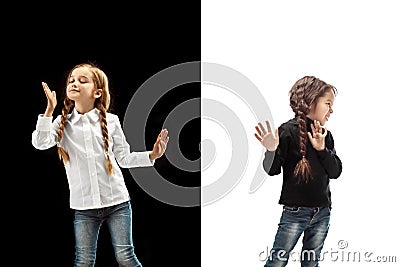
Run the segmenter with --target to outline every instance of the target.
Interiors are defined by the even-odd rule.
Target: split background
[[[73,234],[71,213],[68,206],[68,189],[64,172],[54,151],[36,151],[29,142],[38,114],[44,111],[46,104],[40,82],[47,81],[54,89],[61,90],[65,72],[74,64],[89,60],[98,62],[109,75],[114,88],[115,113],[122,116],[135,90],[151,76],[168,67],[190,61],[214,62],[235,69],[250,79],[265,97],[276,126],[292,116],[288,103],[287,92],[295,80],[306,74],[313,74],[335,85],[339,92],[328,127],[334,134],[336,147],[344,163],[343,175],[332,183],[333,210],[331,231],[324,248],[329,252],[340,251],[338,244],[342,239],[348,243],[346,252],[372,252],[372,261],[378,256],[400,256],[396,250],[399,234],[395,217],[398,198],[398,157],[399,143],[396,138],[399,91],[398,78],[400,57],[398,31],[399,20],[396,1],[246,1],[204,0],[185,3],[135,3],[131,4],[87,2],[83,3],[59,2],[50,5],[38,2],[13,4],[2,10],[9,15],[1,19],[3,51],[3,118],[4,180],[2,197],[5,208],[2,216],[5,249],[2,253],[4,262],[12,261],[14,266],[38,265],[43,266],[71,266],[73,257]],[[213,204],[202,207],[182,208],[161,203],[142,191],[126,170],[127,182],[133,201],[135,250],[145,266],[263,266],[259,253],[271,247],[280,214],[280,207],[277,203],[281,184],[281,177],[268,178],[256,192],[249,194],[249,185],[263,152],[253,136],[255,119],[238,100],[217,87],[201,86],[201,96],[216,99],[237,111],[248,134],[245,141],[249,143],[248,167],[240,182],[231,192]],[[200,120],[193,120],[182,132],[182,152],[193,160],[199,157],[199,143],[206,137],[216,142],[216,165],[200,173],[185,173],[172,167],[165,159],[158,161],[169,180],[184,186],[197,186],[215,181],[229,161],[229,134],[217,134],[217,127],[206,121],[207,128],[200,127]],[[157,110],[164,118],[177,103],[200,96],[200,85],[192,84],[178,88],[159,102]],[[105,228],[100,235],[97,266],[116,266]],[[156,111],[146,131],[146,143],[150,149],[161,123]],[[323,266],[395,266],[395,263],[328,261]],[[298,266],[297,262],[290,262],[288,266]]]

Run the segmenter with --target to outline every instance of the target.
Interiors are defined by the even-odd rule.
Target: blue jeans
[[[296,254],[296,260],[301,260],[301,267],[318,267],[318,260],[329,229],[330,215],[330,208],[324,207],[317,207],[313,208],[307,207],[292,207],[284,206],[275,238],[274,243],[266,262],[265,267],[282,267],[287,265],[290,257],[295,255],[291,252],[295,246],[302,233],[303,233],[302,248],[301,253]]]
[[[74,219],[75,247],[75,259],[74,266],[78,267],[94,266],[95,264],[98,237],[101,225],[106,222],[108,226],[116,259],[120,266],[126,266],[137,267],[142,266],[134,253],[134,249],[132,235],[132,211],[130,201],[113,206],[99,209],[83,210],[75,210]]]

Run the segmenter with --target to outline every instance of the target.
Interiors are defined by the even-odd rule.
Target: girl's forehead
[[[75,69],[71,72],[71,78],[72,76],[75,77],[84,76],[88,77],[92,77],[93,75],[89,68],[87,67],[79,67]]]
[[[328,90],[328,91],[324,93],[324,94],[321,98],[327,99],[329,100],[333,100],[335,99],[335,95],[333,91],[334,90]]]

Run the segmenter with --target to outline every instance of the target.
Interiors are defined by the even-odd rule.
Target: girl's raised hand
[[[153,160],[160,157],[164,154],[169,140],[168,131],[167,129],[162,129],[158,136],[156,141],[153,146],[153,150],[150,153],[150,159]]]
[[[270,124],[268,120],[266,120],[267,131],[263,125],[259,122],[257,126],[255,126],[257,133],[254,134],[255,136],[265,148],[269,151],[275,151],[277,148],[279,144],[279,137],[278,128],[275,129],[275,134],[272,132]]]
[[[56,92],[55,91],[51,91],[48,86],[47,83],[43,82],[42,81],[42,86],[44,90],[47,100],[47,106],[44,116],[51,116],[57,104]]]
[[[325,135],[326,137],[328,131],[326,128],[322,127],[319,121],[315,120],[314,121],[314,122],[311,126],[312,133],[308,132],[307,133],[309,138],[312,145],[316,150],[321,151],[325,149]]]

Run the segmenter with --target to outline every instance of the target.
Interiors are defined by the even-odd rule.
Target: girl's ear
[[[102,93],[102,89],[97,89],[95,92],[95,96],[94,94],[95,98],[97,98],[101,97]]]

